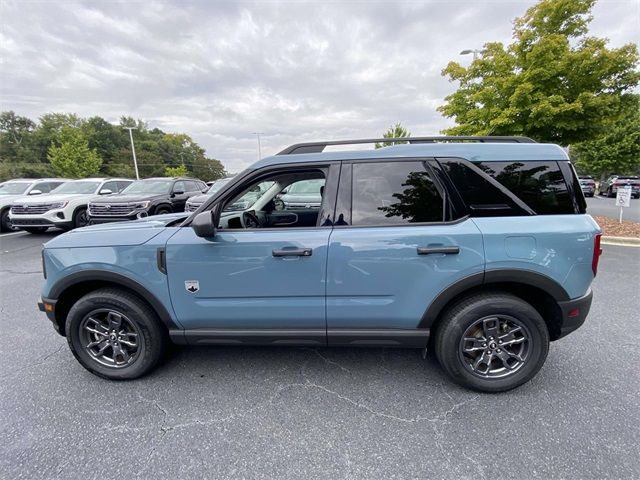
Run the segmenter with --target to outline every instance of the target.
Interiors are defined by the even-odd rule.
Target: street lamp
[[[466,49],[462,51],[461,50],[460,55],[464,55],[473,54],[473,59],[474,61],[481,55],[485,52],[485,50],[477,49]]]
[[[129,132],[130,139],[134,164],[136,179],[139,180],[139,175],[137,162],[134,143],[132,134],[132,130],[136,130],[138,128],[134,127],[123,127],[124,130],[128,130]]]
[[[257,136],[258,148],[258,159],[259,161],[262,157],[261,152],[261,141],[260,136],[264,134],[263,132],[253,132],[252,134]]]

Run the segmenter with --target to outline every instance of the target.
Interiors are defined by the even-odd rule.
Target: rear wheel
[[[479,391],[492,392],[506,391],[515,388],[532,379],[538,372],[544,363],[548,352],[549,340],[548,330],[540,314],[528,303],[512,295],[505,293],[484,293],[469,297],[459,302],[447,311],[436,331],[435,342],[436,355],[444,370],[459,384]]]
[[[70,349],[82,366],[92,373],[101,377],[114,380],[135,379],[147,373],[155,367],[165,351],[168,342],[166,332],[160,324],[156,314],[150,307],[136,296],[126,291],[115,289],[100,289],[84,296],[74,304],[68,314],[65,328]]]
[[[21,228],[29,233],[34,234],[40,234],[45,233],[48,229],[48,227],[21,227]]]

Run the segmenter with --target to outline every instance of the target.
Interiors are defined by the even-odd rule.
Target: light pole
[[[134,164],[136,179],[139,180],[139,175],[137,162],[134,143],[132,134],[132,130],[136,130],[138,128],[134,127],[124,127],[122,128],[129,131],[129,133],[130,139]]]
[[[460,55],[464,55],[473,54],[473,60],[475,61],[479,56],[485,52],[485,50],[477,49],[466,49],[462,51],[461,50]]]
[[[260,160],[262,156],[261,155],[261,140],[260,136],[264,134],[263,132],[253,132],[252,134],[257,136],[258,148],[258,160]]]

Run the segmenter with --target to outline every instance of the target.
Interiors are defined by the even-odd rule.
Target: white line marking
[[[0,238],[16,235],[21,234],[27,234],[29,233],[24,231],[20,231],[18,232],[6,233],[0,234]]]

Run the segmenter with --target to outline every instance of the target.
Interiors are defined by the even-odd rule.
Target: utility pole
[[[129,132],[133,158],[136,177],[137,180],[139,180],[139,175],[137,162],[135,148],[132,134],[132,130],[137,130],[137,128],[135,127],[123,127],[124,130],[128,130]]]
[[[260,136],[264,134],[263,132],[253,132],[253,134],[257,136],[258,148],[258,159],[259,161],[262,157],[261,152],[261,140]]]

